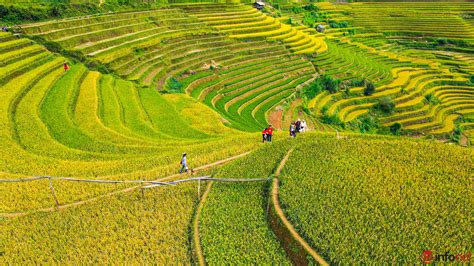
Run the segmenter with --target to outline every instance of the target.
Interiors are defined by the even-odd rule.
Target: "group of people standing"
[[[296,133],[302,133],[307,131],[307,125],[305,120],[302,120],[302,122],[299,118],[297,121],[291,123],[290,126],[290,137],[296,137]],[[272,125],[270,125],[262,131],[262,141],[263,143],[268,142],[272,142],[273,133],[274,129],[273,129]],[[187,154],[183,152],[180,162],[180,168],[179,173],[188,173],[189,170],[187,162]],[[191,173],[193,173],[193,171],[191,168]]]
[[[298,133],[302,133],[306,132],[307,128],[307,125],[305,120],[302,120],[302,122],[299,118],[297,121],[291,123],[289,129],[290,137],[296,137],[297,132]]]
[[[262,131],[262,143],[267,142],[272,142],[273,130],[273,129],[271,125],[270,125]]]

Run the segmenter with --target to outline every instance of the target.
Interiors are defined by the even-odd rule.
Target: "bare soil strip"
[[[205,264],[205,259],[203,255],[202,249],[199,232],[199,221],[201,213],[208,195],[211,189],[213,182],[211,182],[213,181],[209,182],[197,208],[195,218],[194,216],[193,229],[194,254],[197,258],[198,262],[200,266],[204,266]]]
[[[271,212],[268,217],[270,225],[288,256],[295,265],[308,265],[307,255],[311,256],[318,264],[325,265],[329,265],[298,233],[286,217],[280,205],[278,197],[279,181],[278,176],[279,178],[281,172],[293,149],[290,149],[279,165],[275,173],[275,177],[273,180],[271,196],[272,204]]]

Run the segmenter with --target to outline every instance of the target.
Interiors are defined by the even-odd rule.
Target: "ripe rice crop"
[[[280,198],[289,219],[310,244],[324,257],[335,264],[358,263],[410,263],[418,261],[422,250],[429,249],[440,253],[444,250],[452,250],[461,253],[469,252],[472,246],[470,237],[473,233],[469,218],[473,197],[471,171],[473,165],[474,151],[441,144],[415,141],[357,138],[346,139],[336,141],[327,139],[305,140],[292,153],[282,172],[282,184],[280,188]]]

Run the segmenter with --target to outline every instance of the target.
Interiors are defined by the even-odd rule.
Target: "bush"
[[[437,44],[443,46],[447,44],[448,42],[449,41],[445,38],[440,38],[436,39]]]
[[[365,96],[370,96],[374,94],[375,92],[375,85],[371,82],[366,82],[365,84],[365,88],[363,93],[364,93]]]
[[[303,8],[294,6],[295,7],[292,7],[291,11],[296,14],[302,13],[304,11]]]
[[[474,84],[474,75],[471,75],[469,81],[470,79],[470,83],[473,84]]]
[[[311,3],[311,4],[304,6],[303,9],[305,9],[307,11],[319,11],[319,7]]]
[[[171,77],[168,82],[167,86],[169,91],[172,93],[181,93],[183,88],[182,82],[181,84],[176,78],[172,77]]]
[[[326,90],[330,92],[330,93],[334,93],[338,91],[339,87],[340,81],[333,78],[329,75],[321,75],[320,78],[319,78],[314,81],[308,86],[303,89],[303,93],[304,95],[307,99],[311,99],[313,98],[319,93],[323,90]]]
[[[366,115],[358,119],[356,124],[358,129],[361,133],[376,133],[379,127],[379,123],[378,122],[374,117],[370,115]]]
[[[345,81],[341,83],[343,83],[349,87],[360,87],[365,85],[366,84],[366,80],[362,78],[360,78],[358,79],[345,80]]]
[[[349,25],[349,23],[345,21],[341,21],[339,22],[332,20],[329,21],[329,26],[332,28],[347,28]]]
[[[328,91],[331,93],[336,93],[338,90],[340,81],[333,78],[329,75],[324,74],[324,75],[321,76],[319,80],[320,80],[321,84],[323,89]]]
[[[463,133],[462,129],[458,126],[457,126],[450,135],[450,140],[456,143],[460,143],[462,134]]]
[[[426,99],[428,103],[433,104],[439,104],[440,102],[440,100],[432,93],[425,95],[425,99]]]
[[[397,122],[397,123],[392,124],[390,127],[390,132],[394,135],[400,136],[399,135],[401,134],[402,126],[401,124]]]
[[[377,100],[379,101],[373,106],[374,110],[379,111],[385,114],[390,114],[394,111],[395,107],[395,102],[389,97],[383,97]]]
[[[330,115],[326,112],[324,112],[322,117],[321,120],[324,123],[333,125],[338,126],[344,128],[344,123],[342,122],[337,114],[331,115]]]
[[[304,96],[308,99],[312,99],[313,98],[322,91],[322,87],[320,82],[317,81],[319,80],[315,80],[308,86],[304,87],[303,92]]]

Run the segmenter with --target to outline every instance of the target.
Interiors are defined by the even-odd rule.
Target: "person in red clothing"
[[[69,65],[65,62],[63,65],[64,69],[64,71],[67,71],[69,69]]]
[[[267,140],[268,142],[272,142],[273,129],[271,125],[268,125],[270,126],[266,129],[267,133]]]
[[[267,128],[265,128],[262,132],[262,143],[266,143],[265,142],[267,139]]]

